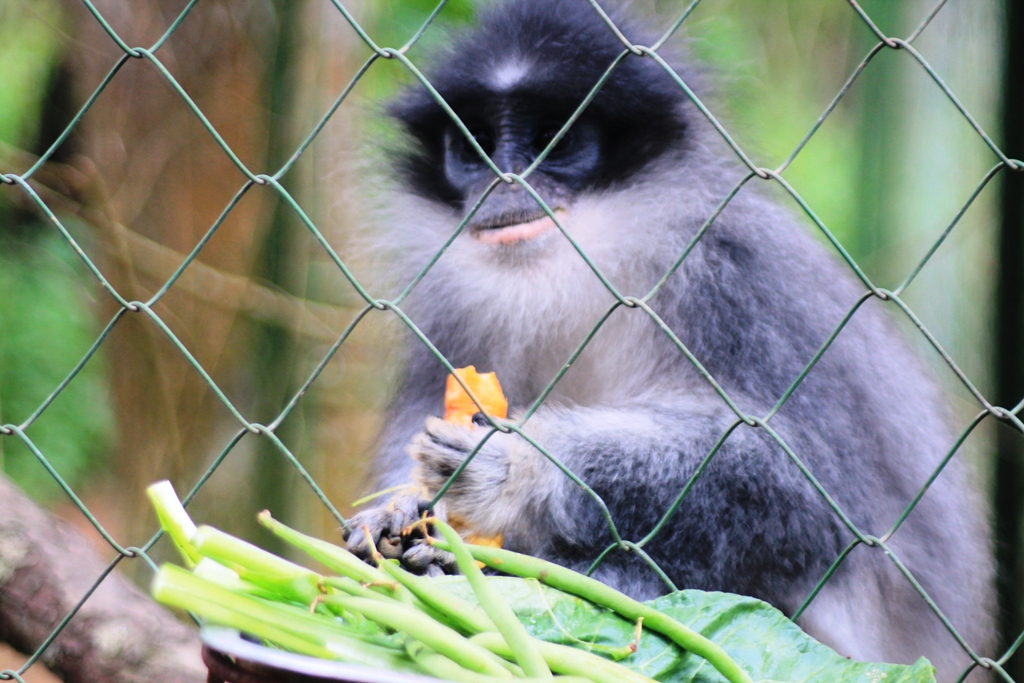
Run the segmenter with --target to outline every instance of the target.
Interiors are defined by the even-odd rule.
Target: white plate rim
[[[271,648],[242,639],[238,630],[224,627],[207,625],[202,627],[200,634],[201,641],[213,650],[255,663],[275,668],[291,673],[297,673],[352,683],[445,683],[438,679],[424,676],[368,667],[360,665],[321,659]]]

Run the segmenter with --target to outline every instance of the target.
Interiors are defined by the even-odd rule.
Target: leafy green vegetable
[[[784,681],[798,683],[934,683],[934,668],[923,657],[911,666],[850,661],[804,633],[778,610],[759,600],[732,594],[684,590],[647,603],[717,642],[757,681]],[[514,578],[490,578],[532,635],[548,642],[589,647],[598,655],[606,648],[620,648],[634,640],[635,624],[584,600],[543,585],[537,581]],[[686,656],[666,639],[644,630],[636,653],[619,661],[624,666],[665,683],[720,683],[725,680],[704,660]],[[444,587],[463,599],[475,601],[470,587],[462,579],[445,579]]]
[[[685,590],[642,604],[627,598],[604,585],[537,558],[464,544],[455,531],[443,523],[437,523],[466,577],[433,579],[410,577],[382,560],[383,571],[369,569],[348,556],[346,549],[313,539],[274,521],[267,511],[260,515],[261,524],[340,570],[343,577],[325,577],[208,526],[196,528],[166,481],[149,487],[150,498],[167,533],[190,537],[176,539],[185,561],[196,564],[194,573],[166,564],[158,571],[152,590],[157,601],[191,611],[212,623],[236,628],[274,645],[300,653],[399,670],[418,670],[461,683],[517,677],[524,681],[546,679],[554,672],[594,683],[722,683],[726,680],[809,683],[934,683],[934,668],[923,658],[912,666],[852,662],[813,640],[777,610],[759,600],[728,594]],[[361,582],[369,570],[372,579],[397,579],[408,586],[378,594]],[[478,568],[473,557],[529,577],[486,577]],[[535,672],[530,670],[530,656],[540,660]],[[659,630],[643,632],[644,619]],[[541,583],[576,591],[580,597]],[[488,615],[476,614],[478,604]]]

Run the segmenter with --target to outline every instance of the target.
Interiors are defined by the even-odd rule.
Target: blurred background
[[[152,297],[201,239],[246,180],[163,77],[147,60],[128,60],[32,184],[114,286],[130,300]],[[784,175],[878,285],[893,289],[906,277],[962,207],[997,159],[910,55],[886,49],[873,61]],[[247,418],[267,423],[283,408],[359,310],[355,292],[292,211],[269,190],[258,187],[246,194],[155,310]],[[146,484],[167,477],[185,492],[224,452],[239,429],[236,420],[151,320],[130,314],[117,324],[71,383],[27,433],[102,523],[124,545],[142,544],[157,528],[143,496]],[[156,54],[240,159],[255,172],[273,172],[289,159],[371,53],[329,0],[203,0]],[[847,2],[814,0],[705,0],[669,43],[683,45],[712,68],[715,93],[699,93],[757,164],[774,168],[794,149],[877,40]],[[23,422],[79,363],[118,309],[62,237],[17,188],[0,187],[0,424]],[[59,0],[0,0],[0,171],[24,172],[60,135],[123,55],[82,3]],[[361,480],[400,358],[386,316],[369,315],[357,328],[277,433],[344,515],[362,490]],[[995,396],[996,272],[1000,198],[998,177],[978,198],[906,293],[906,300],[980,391]],[[373,158],[369,140],[381,134],[378,109],[409,77],[398,63],[377,61],[282,182],[343,258],[353,236],[366,227],[360,178]],[[290,465],[266,440],[244,438],[229,452],[190,508],[197,518],[272,545],[253,523],[261,508],[324,538],[336,538],[337,524]],[[914,44],[986,131],[998,136],[1001,126],[1005,22],[1003,0],[950,0]],[[0,468],[36,499],[101,540],[32,453],[16,438],[0,438]],[[345,0],[344,4],[379,44],[398,47],[411,37],[434,8],[434,0]],[[184,0],[95,0],[96,7],[129,45],[151,45],[186,5]],[[863,0],[860,4],[886,34],[906,36],[930,13],[937,0]],[[451,28],[471,20],[483,0],[451,0],[408,57],[422,65]],[[983,491],[991,490],[998,426],[987,420],[963,446]],[[980,407],[919,332],[912,335],[949,389],[959,432]],[[636,0],[633,5],[665,28],[686,8],[682,1]],[[121,563],[142,582],[150,573],[142,563]],[[358,275],[372,266],[354,263]]]

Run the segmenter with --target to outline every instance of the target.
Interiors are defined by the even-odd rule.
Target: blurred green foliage
[[[375,4],[373,11],[373,19],[376,29],[372,37],[382,45],[398,47],[407,42],[423,24],[437,6],[437,0],[405,0],[399,3],[389,2]],[[475,16],[477,3],[472,0],[449,0],[439,15],[439,26],[467,24]],[[428,30],[425,46],[437,40],[437,35],[431,36]]]
[[[842,3],[823,3],[816,0],[791,0],[787,2],[744,2],[733,0],[710,7],[700,7],[685,23],[680,36],[699,60],[710,66],[717,86],[709,104],[740,144],[761,165],[774,168],[781,164],[809,131],[855,63],[847,52],[852,30],[857,29],[850,8]],[[857,118],[842,108],[832,114],[821,131],[815,135],[783,174],[844,245],[858,255],[857,211],[860,158]],[[679,2],[665,9],[680,11]]]
[[[0,237],[0,418],[0,423],[21,422],[34,412],[83,357],[97,336],[96,319],[81,283],[89,276],[59,235],[46,233],[27,242]],[[62,477],[74,487],[103,465],[103,454],[112,446],[113,420],[108,393],[103,353],[96,355],[26,432]],[[47,500],[60,493],[52,478],[20,440],[9,438],[0,440],[0,461],[3,471],[37,499]],[[38,225],[41,232],[50,226]]]
[[[24,211],[0,202],[0,423],[21,423],[32,414],[80,361],[98,334],[96,318],[89,301],[84,268],[55,230]],[[0,0],[0,141],[21,149],[37,149],[46,94],[62,55],[58,31],[62,20],[58,3],[47,0]],[[79,485],[98,469],[113,441],[114,429],[103,356],[96,356],[26,432],[70,485]],[[0,469],[39,500],[50,500],[61,493],[52,478],[20,439],[0,439]]]
[[[19,0],[0,0],[0,96],[0,141],[22,146],[35,140],[40,121],[44,94],[60,57],[60,50],[55,29],[59,29],[61,17],[58,4],[49,0],[34,0],[30,3]]]
[[[367,22],[371,37],[380,46],[399,48],[406,44],[420,29],[437,7],[439,0],[403,0],[399,2],[376,2],[369,7]],[[429,70],[429,60],[423,58],[446,43],[452,31],[472,22],[476,15],[479,0],[449,0],[438,14],[432,24],[409,51],[408,56],[422,70]],[[402,85],[412,82],[414,78],[405,67],[393,60],[378,60],[374,67],[370,69],[360,82],[359,93],[361,99],[378,104],[385,102],[394,96]],[[372,135],[388,135],[389,125],[373,117],[369,122]],[[357,52],[369,56],[370,52],[367,47]]]

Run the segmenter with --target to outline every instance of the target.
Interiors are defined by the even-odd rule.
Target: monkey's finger
[[[425,432],[431,440],[440,445],[457,450],[466,451],[472,450],[486,432],[478,428],[472,428],[459,425],[437,418],[427,418],[425,425]]]
[[[409,454],[415,459],[431,469],[442,471],[447,471],[446,477],[451,475],[466,457],[467,451],[454,448],[433,439],[425,433],[419,433],[413,440],[408,449]]]
[[[395,534],[401,533],[405,528],[420,518],[420,503],[424,501],[418,496],[400,496],[393,499],[389,507],[393,510],[393,520],[391,532]]]
[[[421,484],[431,491],[438,491],[456,471],[465,459],[466,454],[448,449],[427,445],[416,451],[415,458],[419,463],[414,475]],[[472,472],[464,471],[456,481],[456,487],[465,476],[471,476]]]
[[[397,536],[382,537],[376,545],[379,552],[386,559],[398,559],[402,557],[403,553],[403,546],[401,537]]]
[[[369,530],[371,538],[374,544],[378,543],[382,534],[387,532],[391,522],[391,512],[385,509],[375,509],[362,512],[358,514],[350,520],[351,532],[346,543],[347,550],[362,558],[369,557],[371,550],[364,529]]]
[[[370,545],[367,541],[364,530],[360,528],[355,528],[346,542],[346,549],[361,559],[367,559],[370,555]]]
[[[388,524],[388,536],[395,538],[399,538],[402,532],[411,520],[411,516],[407,514],[407,510],[396,509],[391,511],[391,518]]]
[[[435,549],[429,545],[421,542],[414,545],[407,550],[401,557],[401,564],[410,571],[419,574],[425,573],[427,569],[435,560]]]
[[[435,548],[435,563],[447,574],[460,574],[454,555],[450,552]]]
[[[423,542],[419,542],[407,550],[401,558],[402,565],[411,571],[421,574],[426,572],[431,565],[437,567],[447,574],[457,574],[458,570],[454,555],[449,552],[441,550]]]

